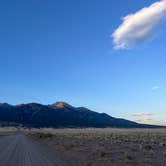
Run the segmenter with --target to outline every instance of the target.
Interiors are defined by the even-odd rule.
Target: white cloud
[[[154,120],[153,121],[154,114],[152,113],[142,112],[138,112],[140,113],[135,113],[131,115],[136,118],[135,120],[136,122],[141,123],[152,124]]]
[[[144,118],[142,119],[137,119],[136,122],[143,123],[148,123],[154,120],[151,118]]]
[[[155,87],[152,87],[152,91],[155,91],[159,89],[161,87],[157,86],[153,86]]]
[[[133,116],[140,117],[149,116],[153,116],[155,114],[151,113],[139,112],[141,113],[135,113],[131,115]]]
[[[114,48],[117,49],[126,49],[134,47],[138,45],[151,38],[155,33],[155,29],[165,17],[166,15],[166,0],[163,0],[156,2],[149,6],[142,9],[135,13],[131,14],[128,15],[122,18],[123,21],[121,25],[116,29],[112,35],[113,39]]]

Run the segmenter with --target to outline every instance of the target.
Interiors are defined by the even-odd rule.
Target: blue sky
[[[32,102],[39,102],[45,104],[57,101],[65,101],[76,106],[85,106],[93,110],[100,112],[105,112],[113,116],[120,117],[147,123],[160,124],[166,124],[166,104],[165,100],[166,96],[166,80],[165,78],[166,68],[165,64],[166,60],[165,50],[166,36],[166,26],[161,23],[153,32],[153,38],[144,42],[136,42],[136,46],[129,49],[116,49],[111,36],[122,23],[121,18],[129,14],[137,12],[141,9],[152,4],[157,1],[149,0],[141,0],[137,1],[125,0],[69,0],[50,0],[46,1],[36,0],[23,1],[19,0],[12,1],[7,0],[0,2],[0,95],[0,101],[14,104]]]

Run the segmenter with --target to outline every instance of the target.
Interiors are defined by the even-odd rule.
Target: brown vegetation
[[[69,165],[74,166],[114,166],[129,165],[148,166],[152,165],[157,166],[164,166],[166,162],[166,130],[162,129],[56,129],[58,130],[50,129],[46,129],[37,134],[35,133],[40,131],[35,131],[33,136],[35,136],[42,141],[46,143],[54,149],[56,154],[62,159],[68,161]]]

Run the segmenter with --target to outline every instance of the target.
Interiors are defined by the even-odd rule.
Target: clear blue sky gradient
[[[125,0],[46,0],[48,1],[40,0],[7,0],[0,2],[0,102],[7,102],[13,104],[32,102],[39,102],[45,104],[57,101],[65,101],[76,106],[86,106],[93,110],[100,112],[105,112],[113,116],[126,118],[134,120],[133,113],[143,112],[154,113],[153,120],[154,123],[166,123],[166,80],[165,76],[166,72],[166,26],[162,27],[156,38],[152,41],[136,49],[117,51],[112,48],[112,40],[110,36],[113,32],[121,23],[121,17],[136,11],[156,1],[152,0],[141,0],[137,1]],[[160,87],[155,91],[151,90],[155,86]]]

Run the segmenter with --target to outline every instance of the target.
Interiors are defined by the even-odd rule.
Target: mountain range
[[[57,127],[55,128],[64,127],[125,127],[129,128],[132,127],[158,127],[156,126],[141,124],[139,124],[135,122],[110,116],[108,114],[95,112],[88,109],[84,107],[75,107],[68,104],[64,102],[56,102],[56,103],[49,105],[44,105],[36,103],[32,103],[16,105],[11,105],[7,103],[0,103],[0,124],[4,126],[5,125],[25,126],[26,127]]]

